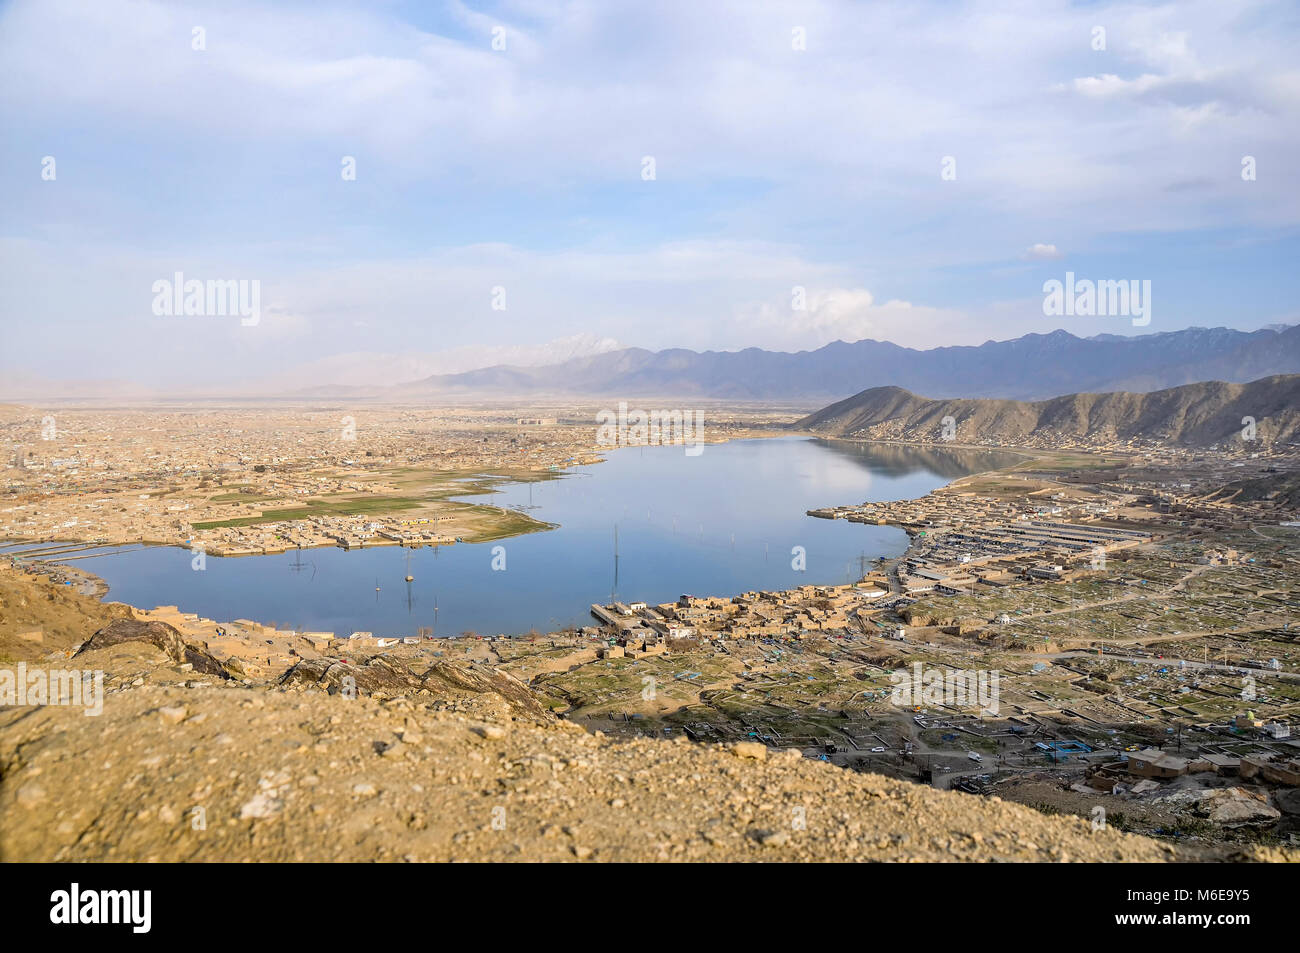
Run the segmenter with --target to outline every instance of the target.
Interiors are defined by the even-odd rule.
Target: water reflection
[[[857,577],[865,561],[902,552],[907,539],[899,529],[808,518],[806,510],[826,505],[916,497],[958,476],[1005,462],[994,455],[789,437],[709,445],[699,457],[687,457],[680,446],[613,451],[605,463],[572,470],[559,479],[506,486],[496,495],[466,499],[522,509],[557,528],[501,541],[408,551],[390,546],[349,551],[331,548],[238,559],[207,558],[205,572],[192,571],[188,551],[174,547],[138,548],[78,562],[110,583],[110,598],[145,607],[166,604],[220,620],[244,618],[342,634],[360,630],[392,635],[518,632],[588,623],[588,605],[616,596],[655,603],[673,600],[683,593],[728,595],[750,589],[779,589],[810,583],[846,583]],[[806,571],[795,569],[795,546],[806,554]]]

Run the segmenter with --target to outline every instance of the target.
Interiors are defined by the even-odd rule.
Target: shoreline
[[[286,552],[336,548],[345,550],[394,546],[413,549],[468,543],[492,542],[560,528],[561,524],[537,519],[523,512],[494,504],[474,501],[473,497],[494,495],[506,488],[563,479],[576,469],[605,463],[609,454],[621,450],[682,446],[687,444],[669,442],[658,444],[627,444],[601,448],[592,452],[592,458],[553,469],[531,471],[526,474],[509,475],[489,470],[478,471],[457,480],[466,484],[465,491],[446,496],[439,501],[478,510],[494,510],[500,525],[493,525],[475,536],[458,536],[445,540],[424,540],[413,542],[376,536],[369,537],[353,546],[339,540],[323,539],[303,545],[267,546],[257,549],[222,551],[221,546],[204,545],[204,555],[216,558],[236,558],[248,556],[274,555]],[[141,538],[121,538],[100,536],[95,538],[0,538],[0,545],[39,547],[64,544],[70,547],[92,548],[138,546],[165,546],[186,548],[184,542]],[[719,445],[737,441],[801,435],[764,431],[747,431],[743,434],[704,436],[697,442],[701,445]],[[278,523],[296,524],[312,518],[307,516],[284,520],[268,519],[262,524],[260,515],[250,526]],[[201,531],[211,528],[201,521],[190,528]],[[509,528],[510,521],[525,521],[522,528]]]
[[[1024,459],[1017,463],[1004,467],[974,472],[942,482],[924,495],[955,486],[964,480],[1010,470],[1027,460],[1046,455],[1040,450],[1037,455],[1027,450],[1010,451],[960,446],[937,446],[890,440],[863,440],[852,438],[827,437],[804,431],[770,433],[759,437],[751,435],[711,441],[718,444],[755,439],[769,439],[773,437],[806,437],[812,439],[852,443],[890,445],[905,448],[943,451],[954,450],[992,452],[1013,452]],[[429,543],[418,545],[408,545],[393,540],[355,547],[340,544],[290,547],[273,551],[227,554],[209,551],[205,555],[226,559],[235,559],[245,557],[278,555],[295,550],[340,549],[348,553],[354,548],[360,550],[394,546],[411,549],[434,548],[444,544]],[[88,570],[70,566],[52,559],[47,561],[36,557],[28,560],[59,568],[65,573],[78,577],[83,585],[91,589],[82,592],[106,603],[114,601],[106,598],[111,592],[111,586],[100,576]],[[504,535],[461,541],[473,544],[482,544],[559,528],[562,524],[543,521],[497,506],[504,513],[525,517],[538,526],[518,532],[511,532]],[[905,559],[915,544],[916,535],[901,524],[888,527],[901,531],[905,538],[905,547],[900,554],[890,557],[881,556],[870,561],[875,567],[887,570]],[[153,541],[133,541],[126,543],[101,543],[100,546],[121,546],[186,548],[177,544]],[[149,618],[160,609],[175,609],[174,604],[144,607],[122,602],[141,618]],[[239,619],[220,620],[207,618],[196,613],[181,613],[195,617],[195,622],[201,625],[226,626],[235,624]],[[73,545],[80,545],[77,541],[44,540],[30,542],[34,546],[68,542]],[[502,485],[522,485],[533,481],[517,479],[501,480]],[[0,540],[0,545],[23,544],[25,540]],[[821,583],[810,581],[804,585],[839,586],[844,583]],[[528,630],[516,634],[500,633],[508,638],[524,637]],[[569,473],[567,469],[559,474],[543,478],[561,479]],[[712,598],[731,598],[737,593],[732,593]],[[638,449],[640,447],[628,446],[611,449]],[[244,619],[268,626],[272,623]],[[440,640],[459,636],[438,636]],[[495,504],[472,504],[480,506],[495,506]],[[87,548],[94,545],[86,543]]]

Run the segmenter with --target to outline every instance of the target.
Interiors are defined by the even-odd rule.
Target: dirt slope
[[[354,666],[356,693],[328,663],[307,659],[276,680],[255,684],[195,664],[197,645],[175,645],[173,628],[112,620],[91,639],[96,618],[82,620],[79,652],[55,651],[26,664],[105,672],[101,715],[90,717],[74,706],[0,707],[0,861],[191,860],[778,860],[1140,861],[1223,858],[1180,851],[1146,838],[1092,829],[1079,819],[1045,816],[1029,808],[862,774],[753,745],[737,750],[656,739],[616,743],[542,711],[523,684],[485,665],[440,662],[419,672],[383,658]],[[371,682],[392,697],[381,700],[366,694]]]
[[[52,584],[46,577],[10,568],[0,564],[0,664],[35,659],[54,651],[65,651],[88,638],[93,632],[115,620],[131,617],[131,608],[119,603],[103,603],[79,594],[71,587]]]
[[[224,688],[214,682],[204,688],[141,686],[110,695],[98,719],[71,708],[6,709],[0,717],[0,860],[510,860],[589,859],[610,860],[1163,860],[1173,852],[1153,841],[1112,832],[1093,833],[1081,822],[1046,817],[1014,804],[986,802],[785,756],[761,762],[720,749],[656,740],[617,744],[562,723],[487,722],[466,713],[430,711],[410,703]],[[196,806],[206,812],[206,830],[193,830]]]

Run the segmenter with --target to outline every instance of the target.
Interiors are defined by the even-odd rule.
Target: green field
[[[410,511],[432,502],[446,501],[454,497],[492,494],[503,484],[515,482],[540,482],[558,479],[563,474],[520,470],[482,471],[455,470],[438,472],[419,467],[373,475],[378,479],[401,487],[408,492],[401,494],[340,494],[313,499],[297,506],[264,510],[260,515],[197,522],[192,525],[195,530],[251,526],[265,523],[298,520],[326,516],[385,515]],[[545,529],[550,526],[523,515],[467,503],[461,504],[453,501],[453,505],[463,506],[491,518],[494,527],[490,532],[466,537],[474,542],[488,541]],[[250,503],[263,498],[247,492],[248,487],[241,486],[212,498],[211,503]]]
[[[268,510],[259,515],[217,521],[197,522],[192,525],[195,530],[255,525],[261,523],[296,520],[322,516],[349,516],[369,514],[385,514],[418,508],[426,501],[413,497],[381,496],[350,496],[338,498],[326,498],[310,501],[305,505],[288,509]]]

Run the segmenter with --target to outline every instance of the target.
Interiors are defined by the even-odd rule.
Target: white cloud
[[[1100,75],[1077,78],[1072,82],[1074,90],[1086,96],[1101,98],[1144,93],[1163,84],[1165,80],[1152,74],[1144,74],[1132,80],[1125,80],[1114,74],[1104,74]]]
[[[1058,260],[1064,257],[1055,244],[1035,243],[1027,248],[1023,256],[1027,260],[1035,261],[1052,260]]]
[[[788,293],[783,298],[738,302],[732,313],[720,317],[720,322],[732,336],[771,350],[798,350],[813,349],[838,340],[855,341],[870,338],[924,348],[954,343],[970,343],[953,333],[964,322],[964,314],[954,310],[922,306],[896,299],[878,303],[871,291],[861,288],[805,288],[804,309],[797,308],[794,296]],[[964,339],[973,329],[967,329]]]

